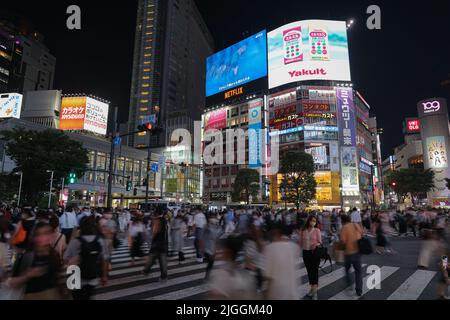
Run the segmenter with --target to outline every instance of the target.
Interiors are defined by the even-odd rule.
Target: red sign
[[[227,113],[227,108],[224,108],[216,110],[210,112],[206,114],[204,122],[204,129],[205,131],[209,129],[222,129],[226,127]]]
[[[420,132],[420,120],[418,119],[414,119],[416,120],[408,120],[407,123],[407,131],[410,133],[415,133]]]

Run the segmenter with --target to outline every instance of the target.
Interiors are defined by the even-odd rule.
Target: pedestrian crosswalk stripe
[[[350,297],[349,292],[354,292],[353,285],[348,287],[331,298],[329,299],[332,300],[355,300],[359,299],[359,297],[353,294]],[[390,276],[400,268],[396,267],[383,266],[380,270],[381,276],[381,281],[383,281]],[[366,294],[369,290],[367,286],[367,281],[371,275],[367,275],[369,276],[364,277],[362,282],[363,282],[362,290],[363,288],[362,296]]]
[[[118,290],[96,295],[95,298],[97,300],[125,299],[129,296],[154,290],[166,288],[166,287],[179,285],[191,281],[196,280],[200,280],[204,278],[204,272],[170,279],[165,282],[153,282],[133,287],[129,287],[125,289]]]
[[[414,300],[418,299],[421,294],[426,287],[429,283],[435,276],[436,272],[432,271],[424,270],[416,270],[400,287],[387,298],[387,300]]]
[[[332,271],[332,272],[319,277],[319,284],[318,282],[319,289],[319,293],[322,288],[323,288],[335,282],[344,277],[345,277],[345,268],[341,267],[340,267],[336,270]],[[299,290],[301,298],[305,296],[308,292],[310,288],[308,281],[307,283],[300,285],[298,290]],[[362,264],[362,268],[366,266],[366,264]]]

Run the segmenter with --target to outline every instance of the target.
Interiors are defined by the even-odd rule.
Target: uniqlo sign
[[[416,120],[408,120],[407,123],[407,132],[410,133],[415,133],[420,132],[420,120],[418,119],[414,119]]]

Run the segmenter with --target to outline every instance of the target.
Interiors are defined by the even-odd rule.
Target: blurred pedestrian
[[[185,260],[184,254],[183,251],[184,241],[183,237],[184,227],[184,220],[183,213],[179,211],[178,211],[175,217],[172,219],[171,224],[170,232],[171,236],[171,245],[173,254],[179,255],[178,256],[179,263]]]
[[[359,251],[358,240],[362,238],[363,232],[361,225],[358,223],[352,223],[350,219],[346,214],[341,217],[343,226],[340,235],[340,239],[345,248],[344,253],[344,260],[347,284],[349,287],[351,286],[350,269],[353,265],[355,272],[355,287],[357,296],[361,296],[363,287],[362,286],[362,272],[361,257]]]
[[[72,237],[74,231],[78,226],[78,222],[76,213],[74,211],[73,207],[69,206],[68,205],[66,209],[64,212],[60,217],[59,219],[61,231],[61,233],[65,235],[66,241],[66,243],[69,243]]]
[[[201,210],[197,209],[195,212],[194,217],[194,223],[195,237],[194,244],[196,251],[196,256],[198,264],[203,262],[203,256],[204,244],[203,240],[204,229],[207,223],[206,218],[204,214]]]
[[[142,247],[144,239],[145,227],[143,223],[143,215],[137,213],[133,218],[129,230],[129,244],[131,261],[131,265],[134,265],[135,261],[135,258],[143,258],[144,254]]]
[[[273,225],[271,232],[273,242],[265,247],[264,252],[264,276],[267,281],[267,286],[265,294],[265,298],[269,300],[299,300],[298,281],[298,265],[300,254],[300,248],[297,244],[289,240],[286,230],[284,230],[282,225],[278,223]]]
[[[237,258],[239,252],[242,248],[242,238],[234,236],[230,236],[225,239],[221,240],[219,245],[222,250],[222,257],[224,264],[219,267],[211,271],[209,287],[209,299],[218,300],[251,300],[255,298],[256,289],[250,275],[247,270],[238,268]]]
[[[42,222],[38,222],[35,227],[31,239],[30,246],[21,257],[17,260],[13,267],[12,276],[9,280],[8,285],[14,288],[23,288],[23,300],[57,300],[62,298],[62,288],[59,282],[59,273],[61,269],[61,261],[56,251],[52,248],[53,230],[49,224]]]
[[[148,276],[152,267],[156,260],[158,259],[160,267],[161,278],[162,282],[167,280],[167,263],[168,241],[168,237],[167,222],[163,215],[162,208],[157,208],[152,219],[152,238],[150,250],[148,259],[144,266],[143,273]]]
[[[92,297],[95,288],[100,284],[106,286],[108,275],[108,256],[107,245],[105,241],[99,233],[94,216],[89,217],[84,217],[80,222],[80,236],[72,239],[69,244],[64,254],[64,261],[67,266],[76,265],[80,267],[81,283],[81,288],[72,291],[73,300],[88,300]]]
[[[63,259],[64,252],[66,248],[66,242],[65,235],[61,233],[59,226],[59,219],[56,215],[52,215],[49,220],[49,223],[52,228],[53,232],[52,247],[58,254],[61,260],[62,259]]]

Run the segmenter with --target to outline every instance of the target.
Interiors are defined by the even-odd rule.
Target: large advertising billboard
[[[208,97],[213,95],[253,81],[263,77],[267,76],[267,38],[266,31],[264,30],[207,58],[206,65],[206,96]]]
[[[262,145],[262,138],[261,134],[262,124],[263,99],[256,99],[248,103],[248,107],[249,119],[248,125],[249,165],[250,168],[254,168],[261,167],[262,161],[261,153]]]
[[[448,161],[445,137],[441,136],[436,136],[434,137],[430,137],[426,139],[427,156],[428,158],[429,168],[435,169],[448,168]]]
[[[209,129],[218,129],[218,130],[226,128],[227,124],[227,107],[219,109],[212,111],[211,111],[205,114],[204,119],[204,131],[206,131]]]
[[[107,127],[109,107],[108,104],[86,96],[82,96],[78,97],[63,97],[62,99],[60,113],[60,120],[59,129],[64,130],[84,130],[103,135],[107,134]]]
[[[19,119],[20,117],[23,97],[21,94],[15,93],[6,93],[0,95],[0,118],[15,118]]]
[[[268,44],[268,68],[269,88],[277,87],[289,83],[308,80],[324,80],[351,81],[349,61],[346,21],[318,20],[305,20],[290,23],[272,31],[267,34]]]

